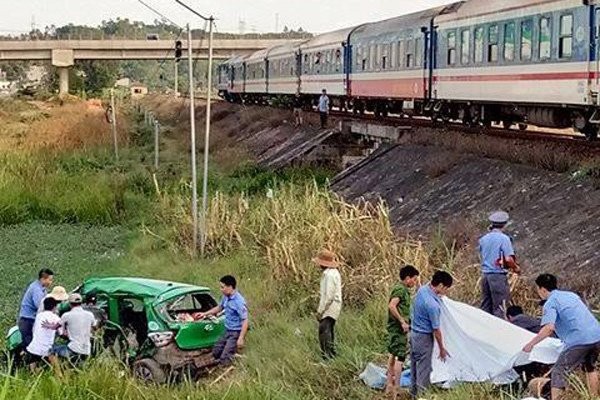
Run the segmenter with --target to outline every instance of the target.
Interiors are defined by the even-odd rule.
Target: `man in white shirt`
[[[51,350],[53,347],[57,330],[59,329],[61,320],[55,312],[58,304],[57,300],[52,297],[48,297],[43,300],[43,310],[37,314],[34,324],[32,340],[26,348],[28,361],[32,370],[35,370],[39,362],[52,362]]]
[[[91,338],[93,329],[96,324],[96,320],[92,312],[87,311],[82,308],[82,295],[75,293],[69,296],[69,302],[71,310],[62,315],[61,322],[64,331],[64,335],[68,337],[69,341],[66,346],[60,346],[56,347],[55,352],[59,357],[68,359],[76,363],[85,360],[91,353]]]
[[[327,250],[322,250],[313,261],[323,270],[320,286],[320,301],[317,313],[317,319],[319,322],[319,338],[322,354],[325,359],[332,359],[336,354],[334,342],[334,330],[335,324],[339,317],[342,305],[342,287],[341,276],[338,270],[338,264],[336,260],[335,254]]]
[[[328,96],[327,95],[326,89],[322,89],[322,95],[320,96],[318,108],[320,115],[321,129],[325,129],[327,126],[327,122],[330,106],[330,100]]]

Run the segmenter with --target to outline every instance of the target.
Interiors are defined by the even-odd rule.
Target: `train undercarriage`
[[[413,99],[407,100],[367,98],[340,96],[330,96],[330,107],[334,109],[356,115],[372,114],[376,117],[400,116],[405,117],[420,116],[427,117],[440,122],[459,121],[470,127],[476,126],[489,127],[493,125],[501,125],[506,129],[517,127],[521,130],[526,130],[529,125],[540,127],[556,129],[572,129],[582,134],[589,140],[594,140],[598,139],[600,127],[600,109],[582,106],[491,103],[479,103],[475,102]],[[289,95],[277,95],[222,93],[221,97],[230,102],[237,103],[291,107],[293,103],[294,97]],[[306,110],[317,107],[319,95],[301,95],[301,100]]]

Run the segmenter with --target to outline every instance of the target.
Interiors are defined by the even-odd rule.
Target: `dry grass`
[[[41,109],[35,105],[23,105],[27,110],[4,112],[0,117],[0,150],[5,151],[14,150],[55,152],[79,149],[87,149],[112,144],[111,126],[106,122],[102,105],[96,101],[80,102],[66,103],[62,106],[57,106]],[[125,143],[129,127],[128,120],[123,115],[119,115],[118,122],[118,134],[121,141]]]
[[[484,157],[499,159],[513,163],[529,165],[544,169],[561,173],[575,170],[588,163],[597,164],[597,154],[592,151],[582,151],[582,147],[577,146],[566,146],[560,143],[548,142],[543,143],[528,141],[516,138],[514,140],[471,134],[471,135],[453,131],[440,132],[425,128],[421,128],[403,136],[402,142],[423,145],[433,145],[451,150],[461,154],[473,154]]]
[[[408,236],[399,238],[392,229],[385,204],[349,204],[324,189],[309,185],[304,187],[286,186],[276,191],[274,197],[215,194],[211,200],[208,218],[208,249],[211,254],[228,254],[238,249],[254,249],[263,258],[275,280],[287,288],[295,287],[307,292],[313,288],[320,271],[310,262],[319,248],[327,248],[339,255],[344,281],[344,295],[349,304],[361,305],[370,299],[385,295],[397,278],[399,267],[406,264],[415,265],[422,273],[422,281],[426,281],[437,268],[451,272],[456,279],[451,297],[473,304],[479,302],[479,265],[473,262],[473,249],[466,246],[472,241],[466,236],[475,230],[466,223],[453,230],[441,233],[428,242],[415,240]],[[178,196],[164,196],[162,217],[165,225],[173,227],[168,236],[174,238],[173,249],[191,249],[191,221],[189,215],[189,202]],[[532,309],[535,305],[533,298],[527,299],[519,293],[515,300]],[[529,293],[525,282],[517,280],[514,292]]]

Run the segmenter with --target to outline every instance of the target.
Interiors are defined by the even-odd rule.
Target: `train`
[[[465,0],[381,21],[363,24],[262,50],[250,55],[231,58],[218,67],[218,94],[228,101],[255,104],[288,104],[298,94],[307,108],[315,103],[324,88],[328,92],[332,107],[354,114],[373,113],[377,116],[422,116],[443,121],[459,121],[468,126],[502,124],[505,128],[518,127],[524,130],[529,125],[554,128],[571,128],[592,140],[597,139],[600,124],[600,0]]]

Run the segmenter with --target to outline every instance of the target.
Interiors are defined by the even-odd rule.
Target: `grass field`
[[[433,249],[413,240],[398,241],[392,233],[385,208],[352,206],[341,202],[319,186],[327,175],[323,171],[299,170],[275,174],[246,167],[212,176],[211,189],[221,193],[212,200],[209,242],[210,258],[192,261],[185,250],[189,242],[189,208],[185,164],[174,150],[158,177],[160,196],[153,183],[147,133],[136,130],[131,148],[123,153],[120,163],[113,163],[109,152],[95,141],[73,148],[70,141],[57,136],[54,143],[70,143],[65,149],[49,156],[33,153],[41,162],[28,162],[20,146],[5,148],[3,156],[12,161],[0,167],[0,183],[5,189],[0,196],[0,304],[0,328],[2,332],[15,321],[21,293],[42,265],[56,270],[56,283],[71,289],[87,276],[108,275],[141,276],[207,285],[217,294],[219,276],[232,273],[238,277],[240,290],[249,302],[252,323],[246,348],[234,370],[218,381],[220,370],[199,382],[189,382],[173,387],[144,386],[132,379],[127,367],[104,355],[86,365],[82,371],[70,371],[61,380],[47,372],[37,377],[22,371],[13,376],[0,369],[0,400],[17,399],[45,400],[114,399],[238,399],[315,399],[364,400],[381,398],[381,394],[370,390],[355,379],[368,362],[385,360],[385,306],[387,293],[401,263],[413,263],[428,275],[436,265],[451,270],[461,256],[441,240]],[[337,332],[340,356],[326,365],[319,357],[316,322],[313,315],[317,300],[319,273],[309,258],[323,245],[338,251],[348,267],[344,267],[347,301]],[[427,400],[513,400],[512,396],[486,386],[470,385],[447,392],[424,395]],[[475,294],[474,282],[465,275],[455,290],[455,297],[470,300]],[[275,199],[269,200],[264,195],[267,188],[275,188]],[[30,110],[21,104],[12,114]],[[22,212],[7,212],[11,207]]]

